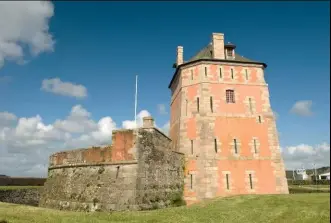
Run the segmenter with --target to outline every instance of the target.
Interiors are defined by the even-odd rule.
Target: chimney
[[[143,120],[143,128],[154,128],[154,121],[153,117],[149,116],[148,117],[144,117]]]
[[[183,64],[183,48],[182,46],[178,46],[177,49],[177,53],[176,66],[178,66],[182,64]]]
[[[222,33],[212,33],[212,39],[213,55],[213,59],[225,59],[224,44],[224,34]]]

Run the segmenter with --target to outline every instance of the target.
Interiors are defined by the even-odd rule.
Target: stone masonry
[[[40,206],[65,210],[98,211],[142,210],[160,208],[171,206],[175,206],[184,204],[182,199],[183,195],[184,160],[183,154],[170,150],[170,146],[171,140],[156,128],[155,129],[152,117],[146,117],[142,128],[131,130],[118,130],[113,132],[112,145],[102,148],[98,147],[55,153],[50,158],[48,178],[41,193]]]
[[[186,160],[184,196],[187,204],[191,204],[207,198],[243,194],[287,194],[288,190],[283,161],[280,153],[277,130],[274,115],[270,105],[268,86],[265,81],[264,74],[265,64],[247,59],[235,53],[235,46],[231,44],[224,44],[224,34],[214,33],[210,44],[189,61],[183,62],[183,58],[177,58],[177,65],[175,73],[169,87],[172,93],[171,105],[170,137],[172,141],[172,149],[185,154]],[[183,57],[183,47],[178,47],[177,56]],[[228,99],[226,93],[230,91]]]

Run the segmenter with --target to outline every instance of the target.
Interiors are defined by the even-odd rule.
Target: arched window
[[[235,103],[235,99],[234,90],[226,90],[226,102],[229,103]]]

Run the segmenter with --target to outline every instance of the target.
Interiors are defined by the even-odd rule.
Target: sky
[[[184,46],[184,61],[188,59],[209,43],[213,32],[225,33],[225,41],[236,44],[236,51],[245,57],[267,63],[265,78],[269,85],[271,105],[276,114],[281,149],[287,169],[300,168],[311,168],[314,162],[319,166],[330,166],[330,2],[287,2],[283,1],[257,2],[75,2],[8,2],[0,1],[0,174],[15,176],[47,176],[48,155],[58,151],[110,143],[112,129],[134,127],[134,107],[135,75],[138,75],[138,126],[143,116],[152,115],[155,119],[157,127],[166,132],[169,128],[170,91],[168,85],[175,70],[171,68],[176,58],[176,46]]]

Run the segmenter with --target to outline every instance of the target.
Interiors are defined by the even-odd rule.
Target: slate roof
[[[209,44],[201,50],[194,56],[186,62],[191,62],[195,60],[204,59],[213,59],[212,56],[212,46],[213,45]],[[252,60],[244,57],[235,52],[235,58],[233,59],[229,59],[229,61],[244,62],[259,63],[263,63],[261,62]]]
[[[235,52],[235,56],[234,59],[221,59],[223,60],[213,58],[212,56],[213,54],[212,49],[212,45],[210,42],[209,44],[197,53],[197,54],[187,61],[184,61],[184,63],[178,66],[177,67],[176,63],[173,64],[173,68],[176,68],[176,70],[168,86],[168,88],[170,88],[174,80],[177,75],[177,70],[178,72],[179,67],[184,66],[187,64],[192,63],[195,61],[204,60],[215,61],[232,62],[236,63],[236,62],[240,63],[255,64],[260,64],[264,66],[265,68],[267,65],[265,63],[257,61],[252,60],[242,56]],[[235,45],[228,43],[230,44],[225,44],[225,47],[235,47]]]

